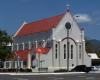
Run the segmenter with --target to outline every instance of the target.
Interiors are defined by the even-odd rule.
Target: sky
[[[61,14],[65,12],[67,8],[66,5],[69,4],[70,4],[70,9],[75,18],[79,24],[79,25],[85,29],[85,34],[87,38],[91,39],[95,39],[100,40],[100,0],[0,0],[0,29],[5,30],[8,34],[13,35],[23,23],[24,22],[30,23],[31,22],[46,18],[57,15]]]

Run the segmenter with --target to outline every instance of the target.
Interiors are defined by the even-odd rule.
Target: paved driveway
[[[86,73],[82,74],[62,74],[56,75],[52,74],[48,75],[10,75],[0,74],[0,80],[100,80],[100,73]]]

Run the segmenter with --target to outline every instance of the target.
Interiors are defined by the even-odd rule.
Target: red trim
[[[50,48],[37,48],[36,51],[37,54],[47,54],[49,52]]]
[[[18,55],[20,58],[20,60],[27,61],[28,54],[29,54],[31,50],[20,50],[15,52],[17,58]]]
[[[29,60],[26,58],[28,58],[28,54],[29,54],[33,51],[31,50],[17,50],[19,51],[15,51],[16,57],[16,59],[18,55],[20,59],[20,60],[25,61]],[[42,54],[47,54],[49,52],[50,48],[37,48],[35,52],[35,53]]]

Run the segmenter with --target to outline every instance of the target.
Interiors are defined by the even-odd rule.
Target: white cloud
[[[75,18],[77,22],[82,23],[91,22],[92,20],[89,15],[85,14],[78,14],[74,15],[74,17]]]

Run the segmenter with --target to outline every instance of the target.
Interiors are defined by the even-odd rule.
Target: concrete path
[[[3,74],[8,75],[57,75],[70,74],[80,74],[81,73],[81,74],[86,72],[71,72],[58,73],[22,73],[18,72],[20,73],[0,73],[0,75],[5,75]]]

